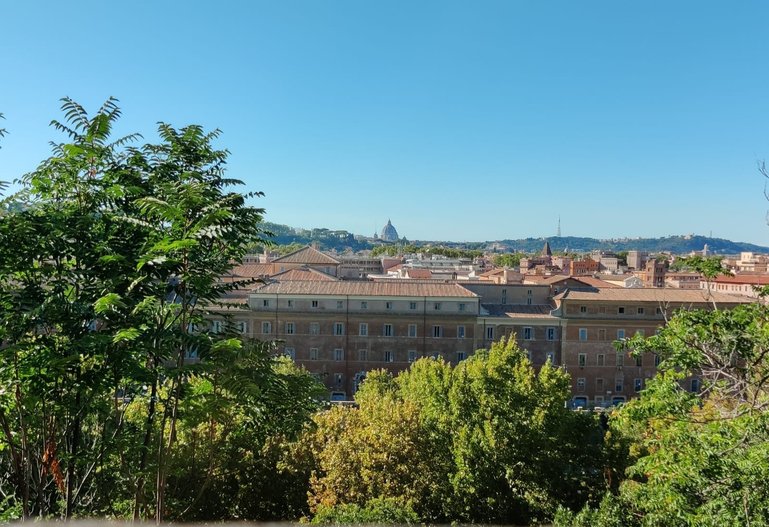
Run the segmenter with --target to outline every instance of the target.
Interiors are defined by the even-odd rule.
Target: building
[[[416,283],[403,280],[396,282],[339,281],[275,281],[253,289],[248,295],[249,311],[241,315],[250,336],[265,340],[277,339],[283,352],[320,378],[332,392],[334,399],[350,398],[368,370],[384,368],[398,373],[420,357],[442,357],[449,362],[457,362],[469,356],[479,345],[475,330],[479,307],[478,295],[456,284],[436,283]]]
[[[379,237],[382,241],[391,242],[396,242],[400,239],[397,231],[388,218],[387,224],[383,228]]]
[[[656,371],[656,357],[633,357],[615,351],[614,341],[637,334],[652,335],[676,309],[731,307],[754,300],[724,293],[730,285],[729,292],[748,294],[747,290],[733,288],[753,285],[714,281],[715,291],[663,288],[622,288],[592,277],[539,277],[536,283],[497,283],[487,280],[468,280],[457,283],[431,279],[345,280],[304,264],[265,278],[251,289],[233,291],[222,300],[234,308],[220,310],[221,315],[230,314],[235,327],[248,337],[277,342],[278,349],[321,379],[337,399],[351,398],[369,370],[384,368],[396,374],[421,357],[440,357],[455,364],[503,337],[515,337],[520,347],[525,350],[536,368],[549,361],[567,369],[573,378],[574,407],[602,406],[620,403],[636,395]],[[213,318],[213,330],[222,325],[222,319]],[[697,388],[696,378],[688,387]]]
[[[719,276],[708,281],[702,279],[699,283],[701,289],[721,293],[744,296],[752,298],[758,298],[760,288],[769,286],[769,274],[740,273],[735,275],[725,275]]]
[[[677,309],[712,309],[714,301],[720,308],[730,308],[750,300],[726,294],[691,290],[649,288],[640,289],[609,288],[595,289],[568,290],[554,297],[557,308],[553,314],[561,320],[562,332],[560,347],[561,364],[572,374],[573,405],[584,407],[617,404],[637,395],[656,371],[659,359],[655,356],[634,357],[615,349],[614,342],[637,334],[653,335]],[[688,386],[696,391],[699,383],[696,379]]]

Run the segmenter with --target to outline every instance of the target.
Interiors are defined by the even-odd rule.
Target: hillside
[[[612,251],[638,250],[653,253],[666,252],[681,254],[702,250],[706,243],[711,252],[717,254],[734,254],[744,251],[763,253],[769,253],[769,247],[743,242],[736,242],[724,239],[697,235],[659,237],[657,238],[643,238],[602,240],[588,237],[561,237],[510,239],[478,242],[426,241],[408,241],[417,246],[445,246],[454,248],[487,250],[496,247],[497,252],[517,252],[535,253],[541,250],[547,240],[553,251],[586,252],[597,250]],[[272,242],[278,245],[317,243],[322,250],[333,250],[339,252],[371,249],[378,244],[370,238],[354,234],[344,230],[335,230],[324,228],[298,229],[285,225],[265,222],[264,228],[273,234]]]

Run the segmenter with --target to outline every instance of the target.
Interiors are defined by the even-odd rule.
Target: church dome
[[[399,238],[398,232],[392,224],[389,218],[387,224],[383,228],[381,232],[380,238],[385,241],[397,241]]]

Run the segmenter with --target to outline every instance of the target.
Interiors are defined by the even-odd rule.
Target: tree
[[[601,431],[594,417],[569,411],[565,407],[571,391],[568,374],[547,364],[537,373],[513,339],[497,343],[453,367],[439,359],[421,359],[395,378],[384,372],[370,373],[356,397],[360,408],[333,408],[314,417],[314,426],[303,435],[296,459],[310,467],[310,505],[315,514],[349,505],[364,507],[373,499],[387,499],[414,510],[423,522],[522,523],[551,519],[559,504],[577,510],[590,500],[599,500],[603,489]]]
[[[196,407],[192,398],[213,398],[228,409],[237,402],[226,394],[239,394],[239,387],[248,387],[250,408],[251,426],[262,438],[280,422],[285,433],[303,423],[315,403],[302,375],[281,373],[264,350],[247,352],[239,335],[208,331],[206,320],[223,294],[248,283],[219,283],[219,279],[261,236],[260,223],[263,211],[246,202],[260,193],[245,195],[229,190],[241,182],[223,177],[227,153],[212,146],[219,132],[205,133],[198,125],[177,129],[163,123],[159,127],[161,143],[132,147],[137,135],[112,141],[110,132],[121,112],[112,98],[92,116],[73,100],[63,99],[64,121],[52,123],[69,141],[54,145],[53,155],[21,180],[22,190],[4,200],[13,206],[0,219],[0,240],[7,249],[0,254],[0,337],[6,345],[0,350],[0,486],[8,493],[0,506],[0,514],[65,518],[93,513],[163,519],[171,476],[175,486],[180,438],[189,438],[188,428],[199,426],[183,413]],[[190,504],[172,503],[173,512],[184,511]],[[293,386],[303,401],[294,400],[286,389]],[[285,412],[279,419],[267,407]],[[144,485],[152,476],[154,486]]]
[[[493,264],[498,267],[507,267],[511,268],[518,267],[520,264],[521,258],[525,256],[524,254],[520,253],[504,253],[506,254],[495,255],[493,259]]]
[[[637,353],[656,353],[661,356],[660,373],[649,382],[639,398],[622,407],[611,420],[609,440],[625,452],[627,468],[616,496],[604,501],[597,510],[580,512],[582,518],[598,518],[626,525],[766,525],[769,520],[769,493],[765,483],[769,475],[769,390],[769,309],[762,303],[742,305],[730,310],[679,311],[658,334],[647,338],[635,337],[623,344]],[[566,518],[562,524],[577,524],[578,518]]]

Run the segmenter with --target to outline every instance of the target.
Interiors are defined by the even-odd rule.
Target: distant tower
[[[560,214],[558,217],[557,233],[556,236],[560,238],[561,236],[561,225]]]

